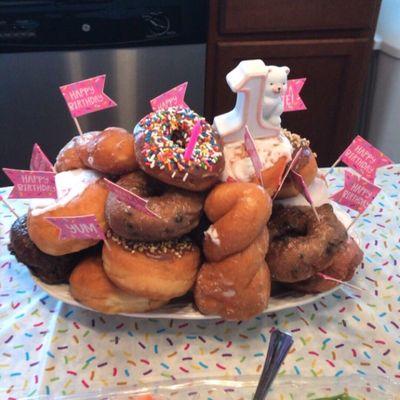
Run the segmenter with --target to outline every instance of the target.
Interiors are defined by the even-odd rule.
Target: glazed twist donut
[[[218,185],[207,197],[204,208],[206,214],[210,221],[213,223],[206,232],[203,247],[203,251],[208,261],[219,261],[234,253],[240,252],[250,245],[259,234],[271,215],[272,207],[272,201],[268,195],[262,187],[252,183],[231,183]]]
[[[206,199],[205,208],[206,215],[213,223],[205,233],[203,248],[205,256],[208,262],[204,263],[200,270],[195,287],[195,302],[202,313],[208,315],[219,315],[229,320],[237,320],[248,319],[262,312],[267,306],[270,294],[270,275],[265,259],[268,248],[269,235],[266,225],[271,213],[271,199],[264,188],[253,183],[225,183],[216,187]]]

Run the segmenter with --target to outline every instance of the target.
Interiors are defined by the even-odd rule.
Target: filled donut
[[[109,278],[116,286],[133,295],[137,296],[166,301],[186,294],[194,284],[200,262],[200,250],[192,241],[187,238],[161,242],[138,242],[125,240],[109,232],[108,237],[109,246],[104,246],[102,255],[105,272]]]
[[[59,172],[67,171],[77,169],[85,169],[86,167],[85,163],[80,157],[80,148],[85,148],[89,142],[94,140],[102,132],[98,131],[91,132],[87,132],[81,135],[75,136],[61,149],[57,156],[56,161],[54,166],[56,171]]]
[[[270,245],[266,260],[270,268],[272,279],[281,282],[291,283],[305,280],[323,270],[332,260],[340,245],[347,240],[347,232],[343,224],[339,221],[334,213],[331,205],[325,204],[317,208],[320,220],[318,221],[310,207],[275,207],[268,225],[270,233]]]
[[[191,109],[178,107],[171,108],[150,113],[137,124],[134,130],[136,155],[140,167],[148,174],[170,185],[193,191],[205,191],[217,182],[224,167],[224,161],[221,142],[219,136],[206,121]],[[186,161],[184,154],[190,138],[191,130],[199,120],[201,125],[201,131],[190,159]]]
[[[160,241],[178,238],[190,232],[198,225],[203,205],[203,199],[202,195],[166,185],[140,171],[136,171],[124,176],[117,181],[118,185],[143,198],[148,199],[147,208],[156,213],[160,218],[154,217],[134,208],[119,200],[114,193],[109,193],[105,209],[106,219],[111,229],[118,235],[128,240],[153,241]]]
[[[81,252],[63,255],[64,256],[52,256],[43,252],[33,243],[28,234],[27,221],[27,215],[23,215],[13,222],[10,232],[10,238],[9,249],[19,262],[24,264],[30,269],[31,273],[47,284],[56,284],[67,283],[70,275],[73,269],[84,256],[87,252]]]
[[[73,271],[69,279],[70,287],[69,287],[71,295],[78,301],[89,308],[108,314],[125,313],[139,313],[149,311],[158,308],[164,304],[165,302],[132,295],[116,287],[109,279],[105,273],[103,268],[101,255],[86,258],[79,263]]]
[[[342,243],[337,250],[337,251],[327,268],[323,269],[323,276],[317,274],[306,280],[290,284],[291,287],[302,292],[311,293],[321,293],[332,289],[341,284],[338,281],[346,282],[352,279],[356,269],[363,259],[363,253],[355,241],[349,237],[347,241]],[[330,280],[329,277],[337,280],[339,281]]]
[[[99,239],[90,239],[70,238],[61,240],[59,237],[59,229],[46,218],[51,217],[60,217],[94,215],[101,228],[105,231],[106,225],[104,211],[108,191],[102,181],[102,175],[94,171],[78,169],[78,170],[67,171],[57,174],[55,178],[58,192],[58,199],[39,199],[31,200],[28,215],[27,223],[29,236],[34,243],[41,251],[50,255],[58,256],[79,251],[92,246],[98,243]]]
[[[133,137],[124,129],[115,127],[111,127],[101,131],[91,132],[75,137],[62,149],[57,157],[55,167],[58,172],[79,168],[89,168],[110,175],[121,175],[132,171],[138,168],[135,154]]]

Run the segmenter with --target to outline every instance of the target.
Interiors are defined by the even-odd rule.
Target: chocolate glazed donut
[[[109,193],[105,209],[106,219],[111,229],[118,235],[128,240],[153,241],[159,241],[172,239],[180,237],[194,229],[198,225],[203,205],[203,195],[168,186],[152,178],[140,171],[136,171],[122,177],[117,184],[141,197],[149,199],[147,206],[150,210],[158,214],[161,218],[152,217],[119,201],[113,193]]]
[[[347,232],[343,224],[339,221],[334,213],[331,205],[325,204],[316,209],[320,217],[320,222],[316,219],[310,207],[275,207],[268,225],[270,236],[270,245],[266,260],[270,268],[272,278],[276,281],[292,283],[305,280],[326,268],[333,258],[341,244],[347,240]]]
[[[153,112],[144,117],[136,126],[134,130],[136,157],[141,169],[157,179],[170,185],[193,191],[204,191],[212,187],[219,179],[225,165],[222,148],[222,142],[217,132],[201,117],[189,108],[172,107],[167,109]],[[200,124],[201,132],[198,137],[190,160],[184,157],[185,149],[189,142],[192,129],[196,123]]]

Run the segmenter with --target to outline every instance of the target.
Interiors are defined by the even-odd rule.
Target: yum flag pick
[[[40,147],[36,142],[33,147],[30,163],[30,170],[35,171],[42,171],[55,172],[54,168],[52,164],[48,159]]]
[[[300,96],[300,92],[305,84],[306,78],[302,78],[298,79],[294,79],[288,80],[287,85],[287,89],[283,96],[282,95],[283,101],[283,112],[297,111],[302,110],[306,110],[307,108],[304,103]]]
[[[51,223],[56,226],[59,230],[59,239],[62,240],[73,238],[82,239],[95,239],[106,240],[104,233],[97,220],[95,215],[87,215],[83,216],[55,217],[47,217],[46,219]]]
[[[118,199],[128,205],[148,215],[153,217],[160,218],[160,216],[149,209],[147,207],[148,200],[144,199],[141,197],[135,194],[112,182],[105,178],[104,180],[109,191],[115,194]]]
[[[339,158],[335,165],[341,160],[347,165],[359,173],[371,182],[374,182],[376,171],[379,167],[394,163],[391,159],[386,156],[379,150],[373,146],[359,135],[356,136],[356,137]]]
[[[188,108],[188,105],[184,102],[184,98],[186,93],[188,82],[185,82],[177,86],[151,100],[150,99],[150,104],[153,111],[156,111],[162,109],[166,109],[175,106],[179,106],[184,108]]]
[[[257,151],[256,148],[254,140],[249,130],[247,124],[245,127],[244,140],[244,142],[245,148],[251,160],[257,176],[259,179],[262,185],[263,185],[263,180],[261,171],[263,166]]]
[[[14,185],[14,186],[8,198],[14,199],[18,198],[22,199],[41,198],[50,198],[57,199],[57,190],[55,180],[55,173],[47,171],[36,171],[20,170],[5,168],[3,168],[4,173],[8,176]]]
[[[361,177],[357,176],[346,170],[345,171],[345,179],[344,188],[334,194],[330,198],[339,204],[343,205],[356,211],[362,214],[379,193],[380,192],[380,188]]]
[[[116,103],[104,93],[106,74],[65,85],[60,87],[61,92],[67,104],[69,110],[73,118],[76,118],[89,113],[95,112],[116,106]]]

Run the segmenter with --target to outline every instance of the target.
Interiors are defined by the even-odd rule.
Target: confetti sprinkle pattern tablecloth
[[[260,374],[266,353],[269,332],[276,327],[292,332],[296,342],[279,374],[287,376],[329,376],[344,377],[352,373],[365,377],[374,375],[400,382],[400,192],[400,164],[380,169],[375,183],[383,189],[355,227],[365,253],[364,261],[352,283],[367,290],[360,293],[345,287],[313,304],[259,317],[248,322],[232,323],[221,321],[186,321],[133,319],[117,316],[106,316],[63,304],[36,287],[26,268],[16,262],[7,252],[8,232],[14,216],[0,203],[0,399],[11,399],[47,394],[51,396],[86,392],[101,388],[124,388],[143,382],[199,377],[234,377]],[[332,193],[342,187],[344,170],[337,169],[328,177]],[[21,214],[26,206],[22,201],[10,201]],[[0,194],[8,194],[4,188]]]

